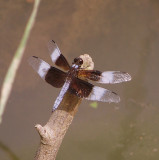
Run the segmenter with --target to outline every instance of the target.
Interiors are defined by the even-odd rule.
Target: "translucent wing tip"
[[[109,102],[112,103],[110,102],[118,103],[120,102],[120,98],[118,94],[114,92],[110,92],[112,93],[112,101]]]
[[[101,78],[99,82],[100,83],[108,83],[112,84],[117,83],[126,82],[131,80],[131,76],[127,73],[126,72],[114,71],[106,71],[101,74]]]
[[[29,60],[27,60],[29,65],[33,66],[37,61],[38,57],[34,56],[32,56],[27,59]]]
[[[120,98],[117,93],[111,91],[97,86],[94,86],[91,92],[87,98],[85,99],[96,101],[107,102],[112,103],[110,102],[118,103],[120,102]]]
[[[125,72],[121,72],[123,73],[123,77],[125,81],[130,81],[132,79],[131,75]]]

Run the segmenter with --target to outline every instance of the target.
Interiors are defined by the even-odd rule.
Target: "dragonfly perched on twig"
[[[131,80],[131,76],[128,73],[119,71],[106,71],[102,72],[97,70],[89,69],[85,69],[84,65],[84,61],[81,56],[74,59],[74,60],[71,65],[70,65],[60,51],[56,43],[53,40],[49,41],[48,46],[49,52],[52,60],[55,65],[62,69],[63,70],[61,70],[49,65],[48,63],[39,58],[35,56],[34,56],[29,59],[29,63],[33,68],[39,75],[41,78],[54,87],[59,88],[63,87],[62,88],[59,95],[56,100],[53,106],[53,111],[57,109],[67,91],[81,98],[84,98],[89,100],[105,102],[113,102],[118,103],[120,100],[120,98],[116,93],[101,87],[95,86],[87,81],[89,80],[94,81],[99,83],[112,84],[124,82],[129,81]]]

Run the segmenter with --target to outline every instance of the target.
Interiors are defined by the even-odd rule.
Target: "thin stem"
[[[2,121],[2,116],[4,112],[7,101],[11,92],[11,91],[15,77],[16,73],[21,61],[27,43],[31,30],[33,27],[37,13],[38,8],[40,3],[40,0],[35,0],[35,1],[34,5],[33,10],[27,24],[23,35],[20,43],[19,46],[16,51],[12,61],[7,72],[6,76],[5,76],[1,91],[0,106],[0,124]]]

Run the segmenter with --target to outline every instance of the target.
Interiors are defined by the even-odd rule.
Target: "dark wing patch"
[[[59,49],[56,43],[52,40],[48,42],[48,47],[49,53],[53,62],[59,67],[66,71],[68,71],[70,68],[70,66],[66,59],[62,54]]]
[[[48,73],[47,73],[45,78],[46,82],[57,88],[61,88],[63,85],[65,81],[66,77],[66,73],[54,67],[51,67],[48,71]]]
[[[101,77],[102,72],[95,70],[78,70],[78,77],[82,79],[88,79],[94,81],[99,81],[100,79],[100,75]]]
[[[66,73],[56,68],[51,66],[47,63],[41,59],[37,57],[33,56],[34,57],[30,57],[28,61],[29,63],[32,67],[39,75],[41,78],[53,86],[58,88],[62,87],[65,81],[66,77]]]
[[[80,79],[74,77],[74,79],[73,77],[70,85],[70,86],[68,90],[69,92],[76,95],[81,98],[88,97],[92,90],[93,86],[93,85],[87,82]]]

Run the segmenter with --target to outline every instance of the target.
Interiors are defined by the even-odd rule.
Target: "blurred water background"
[[[24,160],[33,159],[39,143],[39,136],[34,127],[37,123],[44,125],[47,121],[51,113],[52,106],[60,90],[52,87],[44,82],[39,77],[27,63],[28,57],[34,55],[39,57],[53,65],[49,56],[47,48],[47,42],[52,39],[55,40],[63,54],[71,64],[74,58],[84,53],[88,54],[92,57],[95,64],[95,68],[102,71],[109,70],[127,71],[132,77],[132,81],[126,83],[111,85],[98,85],[117,92],[120,96],[122,101],[118,104],[98,103],[98,109],[90,108],[90,102],[85,100],[82,103],[76,116],[65,137],[57,156],[57,160],[90,160],[142,160],[159,160],[159,84],[159,71],[159,0],[107,0],[71,0],[67,1],[63,0],[48,0],[41,2],[36,21],[28,42],[22,62],[18,71],[10,97],[3,117],[3,121],[0,127],[0,160],[11,160],[9,153],[13,153],[17,156],[11,159],[19,159]],[[31,0],[0,0],[0,86],[2,86],[3,79],[24,31],[25,26],[32,10],[33,4]],[[7,147],[8,151],[3,148]]]

